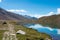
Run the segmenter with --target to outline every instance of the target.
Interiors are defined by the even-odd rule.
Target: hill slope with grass
[[[10,24],[14,25],[15,29],[16,32],[19,30],[21,30],[25,32],[26,34],[25,35],[21,34],[17,34],[17,32],[16,35],[17,35],[17,39],[20,40],[45,40],[49,39],[52,40],[52,37],[51,39],[50,35],[43,33],[38,32],[38,31],[31,28],[28,28],[22,25],[17,25],[12,23]],[[3,29],[1,30],[0,31],[0,40],[2,40],[3,36],[3,33],[7,30],[9,29],[5,29],[6,30]],[[2,22],[4,23],[0,23],[0,26],[1,24],[0,29],[1,27],[2,26],[3,28],[7,28],[5,27],[9,28],[8,27],[6,23]]]

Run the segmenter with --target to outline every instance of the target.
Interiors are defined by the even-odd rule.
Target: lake
[[[53,39],[54,40],[59,40],[60,38],[60,29],[51,28],[46,26],[43,26],[39,24],[28,24],[24,26],[26,26],[26,27],[35,29],[36,30],[39,32],[45,33],[50,35]]]

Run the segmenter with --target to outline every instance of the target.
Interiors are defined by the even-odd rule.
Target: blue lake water
[[[38,32],[42,32],[50,35],[53,39],[54,40],[60,40],[60,29],[51,28],[49,27],[43,26],[39,24],[30,24],[26,25],[28,28],[32,28],[38,31]]]

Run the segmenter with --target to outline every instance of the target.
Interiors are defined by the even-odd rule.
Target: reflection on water
[[[41,32],[51,35],[54,39],[55,40],[59,40],[60,38],[60,29],[51,28],[49,27],[43,26],[39,24],[36,24],[32,25],[34,24],[25,25],[29,28],[32,28],[38,30],[36,31]]]

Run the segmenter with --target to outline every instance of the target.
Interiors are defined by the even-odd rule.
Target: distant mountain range
[[[25,16],[20,15],[10,12],[7,11],[1,8],[0,9],[0,20],[23,20],[32,19],[36,19],[36,18],[25,15]]]
[[[48,26],[52,28],[58,28],[59,30],[60,26],[60,14],[57,15],[47,16],[42,17],[38,19],[38,23],[43,25],[44,26]]]
[[[12,12],[9,12],[1,8],[0,9],[0,20],[18,20],[20,24],[21,22],[22,24],[25,23],[23,24],[30,23],[34,23],[35,20],[37,20],[37,18],[28,16],[29,15],[22,16],[24,15],[20,15]]]
[[[29,19],[37,20],[39,18],[28,16],[29,15],[25,15],[23,16]]]

